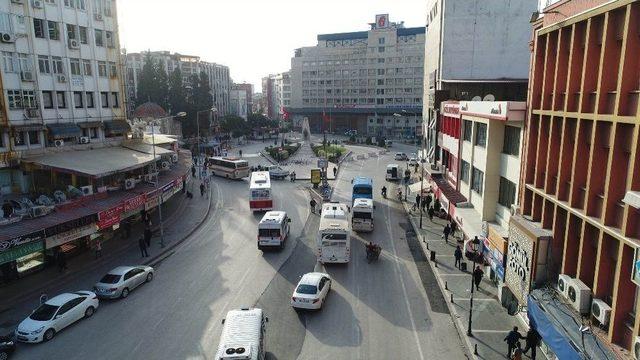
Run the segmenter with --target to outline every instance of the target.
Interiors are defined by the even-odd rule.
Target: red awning
[[[450,203],[454,205],[460,203],[468,201],[463,195],[451,186],[445,177],[441,174],[433,174],[431,176],[432,180],[437,186],[443,195],[448,199]]]

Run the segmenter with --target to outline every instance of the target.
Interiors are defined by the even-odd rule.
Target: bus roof
[[[356,176],[353,181],[353,185],[354,187],[359,186],[363,186],[363,185],[367,186],[371,186],[373,185],[373,181],[370,177]]]
[[[321,217],[320,221],[319,230],[320,231],[327,229],[349,230],[348,211],[347,205],[339,203],[325,203],[322,207]]]
[[[389,164],[388,166],[387,164],[387,169],[395,168],[399,168],[399,165],[397,164]]]
[[[355,200],[354,198],[353,208],[368,208],[373,209],[373,201],[372,199],[364,198],[356,198]]]
[[[258,172],[254,172],[251,174],[250,189],[265,189],[270,188],[270,177],[269,172],[265,171],[260,171]]]
[[[286,212],[282,211],[267,211],[261,220],[259,224],[259,225],[266,224],[281,223],[285,220]]]
[[[262,309],[244,309],[240,310],[232,310],[227,313],[218,348],[218,356],[222,356],[222,353],[227,346],[250,346],[252,354],[257,354],[259,350],[262,323],[263,319],[263,313]]]

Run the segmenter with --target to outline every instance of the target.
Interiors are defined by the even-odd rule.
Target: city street
[[[99,311],[90,319],[81,321],[58,334],[50,343],[31,345],[20,344],[14,359],[212,359],[217,348],[224,315],[231,309],[254,306],[263,308],[269,318],[266,347],[270,359],[375,359],[464,358],[462,346],[440,291],[400,203],[380,196],[380,189],[385,182],[391,195],[396,187],[384,181],[385,164],[392,162],[393,150],[411,152],[411,148],[395,144],[390,154],[370,159],[345,162],[334,185],[333,200],[349,203],[351,196],[350,181],[356,174],[374,178],[375,232],[368,234],[353,234],[351,260],[347,265],[328,265],[324,268],[316,263],[313,249],[319,217],[308,212],[308,182],[273,181],[275,207],[286,211],[292,219],[291,235],[284,250],[263,253],[256,248],[256,228],[262,214],[252,214],[248,207],[248,179],[233,181],[217,178],[212,181],[212,208],[210,217],[170,256],[157,265],[155,280],[135,290],[126,300],[101,301]],[[314,269],[328,272],[334,280],[328,299],[321,311],[296,313],[290,306],[290,297],[299,276]],[[383,250],[379,261],[369,264],[365,260],[364,243],[370,240],[379,243]],[[252,164],[266,163],[257,153],[265,144],[254,143],[243,147],[243,153]],[[97,273],[83,284],[87,290],[101,274]]]

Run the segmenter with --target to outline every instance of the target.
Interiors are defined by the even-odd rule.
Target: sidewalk
[[[143,264],[152,265],[160,261],[170,254],[174,248],[187,238],[205,221],[213,207],[212,203],[216,200],[212,196],[201,198],[198,191],[191,200],[181,193],[177,194],[162,207],[165,248],[160,248],[160,236],[158,211],[152,212],[153,236],[148,250],[150,257],[142,258],[138,245],[138,239],[142,237],[144,227],[142,223],[133,224],[130,237],[123,239],[121,233],[102,243],[102,257],[95,259],[94,250],[88,250],[68,259],[68,270],[60,274],[57,267],[53,264],[38,272],[6,284],[0,285],[0,335],[14,329],[16,319],[6,319],[13,313],[26,304],[30,307],[35,308],[40,293],[44,292],[52,296],[64,291],[78,290],[77,285],[84,289],[91,289],[92,284],[100,278],[107,270],[120,265],[128,265]]]
[[[429,263],[438,281],[440,288],[446,299],[452,318],[462,340],[467,346],[470,354],[474,353],[475,346],[477,346],[477,355],[470,355],[475,359],[506,359],[507,345],[503,340],[507,334],[514,326],[518,326],[520,332],[524,337],[527,327],[519,317],[509,315],[499,302],[497,288],[485,272],[479,291],[474,291],[472,326],[472,332],[473,336],[469,337],[467,333],[469,314],[469,301],[471,286],[471,274],[473,263],[464,257],[462,261],[467,263],[467,271],[463,272],[455,267],[454,253],[457,243],[462,247],[462,243],[457,242],[461,236],[461,230],[457,231],[456,238],[449,237],[449,245],[441,237],[446,220],[435,218],[433,222],[429,220],[428,216],[425,212],[422,219],[423,228],[419,230],[420,212],[415,210],[413,214],[409,210],[412,202],[402,203],[420,240],[425,254],[430,255],[431,250],[435,252],[436,260]],[[542,351],[538,349],[536,359],[546,359]],[[524,340],[520,340],[524,349]],[[526,354],[523,358],[529,358]]]

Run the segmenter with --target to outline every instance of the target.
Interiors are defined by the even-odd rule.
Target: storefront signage
[[[43,239],[45,236],[45,230],[40,230],[26,235],[22,235],[9,240],[7,240],[0,242],[0,253],[4,252],[10,249],[27,243],[32,242]]]
[[[107,228],[119,223],[120,219],[120,215],[124,210],[124,204],[120,204],[110,209],[105,211],[103,211],[98,213],[98,228],[101,229]]]
[[[442,110],[442,115],[449,117],[452,117],[459,118],[460,112],[460,105],[457,103],[452,103],[444,102],[441,104]]]
[[[156,191],[146,194],[145,210],[149,210],[157,206],[158,204],[158,193]]]
[[[83,217],[69,221],[50,227],[45,230],[45,235],[48,237],[54,236],[54,235],[67,232],[80,227],[95,223],[96,219],[95,215],[88,215]]]
[[[509,228],[509,236],[507,256],[507,265],[505,277],[505,283],[518,299],[520,303],[525,303],[531,284],[531,271],[533,263],[533,253],[534,241],[527,236],[520,228],[511,224]]]
[[[125,200],[124,205],[124,210],[125,212],[129,212],[135,210],[144,206],[145,202],[145,196],[146,195],[142,194],[127,200]]]
[[[97,227],[95,224],[92,224],[81,227],[62,233],[52,236],[46,238],[45,240],[46,248],[49,249],[63,244],[92,234],[97,232]]]
[[[524,116],[526,107],[525,103],[521,102],[493,101],[470,101],[460,103],[460,112],[464,115],[468,115],[499,120],[520,121],[524,120]]]
[[[11,250],[0,253],[0,264],[6,263],[36,252],[44,250],[44,244],[42,240],[33,242],[14,247]]]

